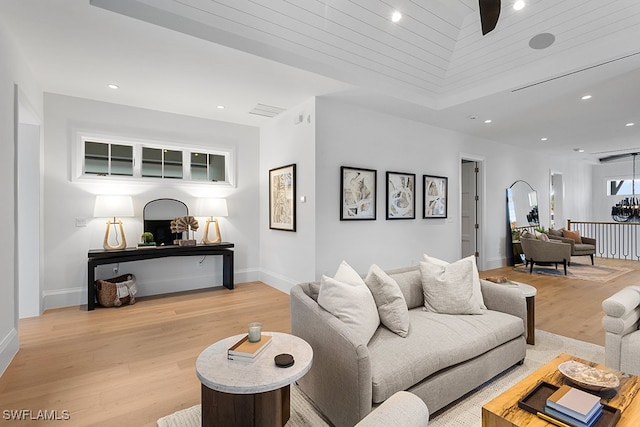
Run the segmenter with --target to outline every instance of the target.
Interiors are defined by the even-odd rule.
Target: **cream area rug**
[[[557,270],[555,265],[546,266],[534,265],[533,274],[541,274],[553,276],[601,282],[607,282],[632,270],[628,268],[611,266],[598,265],[596,260],[596,265],[584,264],[572,261],[570,266],[567,266],[567,275],[565,276],[562,264],[558,264]],[[521,266],[514,267],[514,271],[529,273],[529,267]]]
[[[561,353],[567,353],[588,360],[599,363],[604,363],[604,347],[584,342],[542,331],[536,329],[536,345],[527,345],[527,354],[523,365],[514,367],[433,415],[429,423],[429,427],[481,427],[481,407],[486,403]],[[291,417],[285,426],[292,427],[305,426],[324,427],[329,425],[308,398],[294,384],[291,388]],[[201,411],[200,404],[161,418],[157,421],[158,427],[199,427],[201,423]]]

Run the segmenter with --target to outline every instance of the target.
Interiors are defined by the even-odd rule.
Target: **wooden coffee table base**
[[[574,360],[603,369],[609,368],[566,354],[561,354],[512,387],[489,402],[482,407],[482,427],[511,427],[518,426],[537,427],[550,426],[552,425],[534,415],[518,407],[518,400],[535,387],[540,380],[558,386],[565,384],[565,379],[557,368],[560,363],[570,360]],[[620,385],[615,395],[610,398],[603,397],[602,401],[606,404],[621,410],[622,415],[615,427],[635,427],[640,426],[640,397],[635,397],[640,391],[640,377],[620,373]]]
[[[217,426],[248,426],[283,427],[290,418],[290,385],[282,388],[267,392],[255,394],[233,394],[216,391],[202,385],[202,427]]]

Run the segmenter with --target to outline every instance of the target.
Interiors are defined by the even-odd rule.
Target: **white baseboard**
[[[9,332],[0,342],[0,377],[2,376],[17,353],[19,349],[19,342],[17,330],[13,327]]]
[[[205,289],[222,285],[221,280],[212,286],[210,274],[179,279],[171,278],[164,280],[156,280],[151,284],[138,280],[138,291],[137,296],[159,295],[161,294],[191,290]],[[44,309],[58,308],[83,305],[87,305],[87,291],[86,287],[76,287],[47,291],[43,291],[43,301]],[[259,269],[243,269],[234,271],[234,283],[242,283],[260,280]]]
[[[260,272],[260,278],[259,280],[268,285],[288,294],[290,293],[291,288],[301,282],[299,281],[282,275],[277,273],[262,269]]]

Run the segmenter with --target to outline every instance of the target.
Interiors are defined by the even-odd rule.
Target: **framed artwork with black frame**
[[[424,202],[423,209],[423,218],[447,218],[447,213],[448,209],[447,205],[448,197],[448,178],[439,176],[423,175]]]
[[[340,220],[376,220],[376,189],[377,171],[375,170],[341,166],[341,181]]]
[[[292,164],[269,170],[269,228],[273,229],[296,232],[296,164]]]
[[[399,219],[415,219],[415,174],[388,171],[386,174],[386,220]]]

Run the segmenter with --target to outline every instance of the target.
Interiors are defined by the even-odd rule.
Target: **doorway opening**
[[[550,213],[549,228],[558,229],[564,227],[564,215],[563,211],[564,191],[563,174],[558,172],[550,171]]]
[[[483,160],[469,156],[463,156],[461,160],[461,241],[461,256],[462,258],[474,255],[479,270],[484,269],[484,256],[482,248],[484,200],[483,192],[484,184]]]
[[[41,142],[41,122],[24,95],[16,88],[15,94],[17,98],[15,151],[16,159],[16,196],[16,220],[17,224],[16,247],[18,317],[22,318],[39,316],[42,312],[41,267],[41,247],[40,243],[41,225]]]

